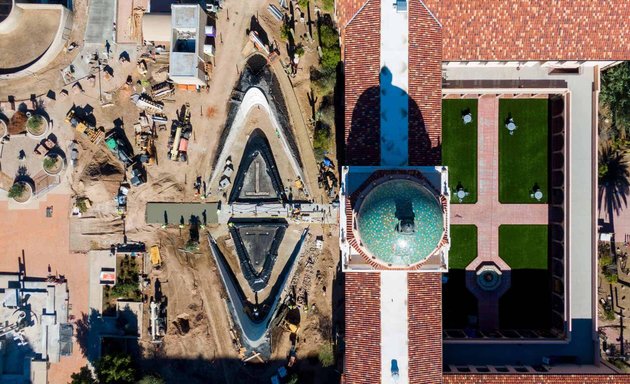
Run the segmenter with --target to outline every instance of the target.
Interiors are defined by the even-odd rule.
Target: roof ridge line
[[[435,15],[430,9],[424,2],[423,0],[418,0],[431,16],[438,24],[441,29],[443,26],[442,24]]]
[[[350,24],[357,16],[358,14],[362,12],[365,7],[369,4],[371,0],[367,0],[354,14],[343,27],[343,29],[347,28]]]

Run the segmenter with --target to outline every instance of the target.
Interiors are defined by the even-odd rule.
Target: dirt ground
[[[155,295],[156,279],[162,293],[167,299],[167,332],[162,344],[153,344],[147,339],[141,343],[146,356],[142,366],[149,371],[157,371],[168,381],[176,379],[189,382],[210,382],[233,383],[238,382],[267,383],[275,370],[286,362],[291,345],[289,332],[279,327],[273,330],[273,354],[269,364],[243,365],[233,340],[236,330],[227,312],[226,294],[215,264],[212,258],[204,234],[198,252],[192,253],[182,251],[187,234],[180,235],[177,229],[163,230],[157,230],[164,268],[150,272],[151,283],[145,293],[149,298]],[[306,251],[299,261],[294,281],[297,281],[296,290],[304,289],[310,292],[308,306],[302,305],[300,310],[301,318],[296,345],[300,374],[317,373],[313,383],[327,383],[334,371],[322,369],[317,360],[320,345],[331,339],[333,330],[333,312],[332,297],[336,280],[337,250],[336,225],[325,228],[313,226],[311,236],[304,247]],[[316,253],[316,262],[310,270],[310,283],[304,285],[308,256]],[[315,249],[314,241],[317,236],[324,236],[325,247],[321,251]],[[175,324],[183,318],[191,329],[187,333]],[[208,229],[214,232],[218,230],[216,226]],[[316,272],[320,271],[320,278],[316,278]],[[343,314],[337,313],[337,318]]]
[[[624,261],[627,257],[620,256],[618,262],[618,281],[610,283],[600,269],[599,273],[598,285],[598,312],[599,322],[598,327],[600,335],[600,340],[606,340],[608,345],[613,345],[619,352],[621,345],[622,326],[623,328],[623,340],[626,345],[626,351],[630,348],[630,344],[628,341],[630,333],[627,323],[628,311],[630,307],[630,275]],[[606,319],[602,303],[609,300],[613,305],[613,310],[615,313],[615,320],[610,320]],[[617,254],[622,255],[630,253],[630,245],[622,242],[616,242]],[[630,366],[619,362],[618,367],[630,373]],[[623,321],[621,321],[621,314],[623,314]],[[601,355],[605,357],[604,350]]]
[[[79,50],[76,49],[71,52],[62,52],[44,69],[34,74],[14,80],[7,81],[3,81],[0,90],[0,102],[6,101],[9,96],[14,96],[16,100],[25,100],[29,99],[31,94],[39,95],[44,95],[50,90],[58,90],[62,88],[63,82],[60,74],[60,70],[66,67],[79,54]],[[88,1],[73,1],[74,15],[72,30],[68,41],[82,43],[84,35],[87,18]],[[28,45],[21,48],[25,51],[29,50]],[[41,44],[38,40],[32,44]]]
[[[239,75],[238,69],[253,49],[247,37],[253,16],[258,15],[261,24],[273,39],[279,41],[280,23],[271,17],[267,9],[269,1],[226,0],[217,20],[217,29],[220,33],[209,88],[200,92],[178,90],[165,103],[165,112],[170,121],[183,104],[190,103],[192,131],[188,162],[177,162],[166,159],[168,131],[159,131],[156,141],[157,163],[147,167],[147,184],[131,188],[125,221],[116,213],[114,198],[121,181],[128,175],[103,143],[95,145],[83,138],[64,122],[65,115],[74,105],[92,111],[97,125],[109,131],[120,119],[129,140],[133,145],[133,126],[140,112],[129,99],[132,93],[142,91],[140,86],[124,87],[127,76],[131,75],[134,83],[143,78],[136,70],[135,62],[138,52],[129,51],[133,63],[122,64],[115,60],[111,61],[114,77],[109,80],[101,79],[101,86],[81,80],[84,92],[74,94],[70,86],[64,86],[59,73],[78,53],[63,53],[42,73],[18,82],[5,82],[0,89],[0,102],[12,95],[21,100],[53,90],[58,96],[55,100],[42,99],[43,106],[53,123],[53,130],[64,150],[73,138],[78,142],[79,162],[76,168],[69,167],[60,186],[56,187],[55,193],[64,193],[65,205],[59,210],[68,220],[61,226],[68,234],[56,245],[63,249],[58,263],[72,263],[72,268],[63,268],[69,274],[75,269],[88,268],[65,254],[77,256],[91,249],[109,249],[110,244],[122,242],[125,234],[130,240],[146,242],[147,248],[158,243],[162,248],[163,268],[150,274],[151,284],[145,293],[150,297],[155,294],[156,279],[168,301],[167,334],[162,344],[153,344],[144,338],[141,343],[146,357],[142,364],[148,370],[160,372],[168,382],[268,382],[274,371],[286,362],[291,343],[287,331],[274,330],[274,351],[271,364],[243,364],[233,343],[232,321],[227,312],[226,295],[203,232],[199,251],[192,253],[182,251],[189,229],[162,228],[145,224],[145,204],[152,201],[197,201],[192,184],[199,175],[207,181],[211,172],[210,168],[226,118],[228,100]],[[328,383],[335,368],[322,369],[316,356],[321,344],[333,337],[333,291],[339,291],[335,284],[338,259],[337,226],[310,226],[312,236],[307,248],[312,249],[315,236],[324,235],[324,250],[309,253],[316,262],[310,267],[306,266],[307,257],[300,260],[296,278],[296,289],[310,292],[308,306],[302,306],[297,345],[298,369],[305,382]],[[313,196],[321,192],[316,185],[317,167],[311,146],[312,126],[308,119],[311,114],[307,94],[310,89],[308,68],[317,61],[316,44],[308,42],[296,77],[289,80],[282,72],[281,61],[288,62],[285,45],[280,45],[281,57],[272,66],[281,83]],[[87,313],[87,298],[81,298],[81,292],[87,293],[87,271],[70,282],[71,296],[77,300],[72,310]],[[54,382],[67,382],[70,372],[78,370],[85,360],[80,355],[68,366],[54,365],[50,372]],[[87,17],[87,3],[78,1],[71,40],[81,41]],[[80,216],[70,216],[71,201],[69,196],[88,197],[92,207]],[[160,57],[144,80],[162,81],[165,77],[166,61]],[[50,193],[28,209],[39,209],[14,220],[32,220],[31,215],[37,215],[54,195]],[[4,215],[19,215],[0,202],[0,225],[9,224]],[[48,247],[33,240],[33,254],[49,255]],[[8,243],[21,226],[2,232]],[[297,33],[302,37],[307,26],[298,22]],[[11,254],[20,253],[21,240],[11,248]],[[187,333],[179,324],[182,318],[191,326]],[[66,98],[59,96],[63,88],[70,92]],[[113,107],[102,106],[102,100],[113,103]],[[219,196],[209,195],[208,200],[218,200]],[[4,102],[5,115],[11,114]],[[149,316],[144,316],[146,328]],[[37,262],[38,268],[47,265]],[[268,135],[270,142],[276,135]]]

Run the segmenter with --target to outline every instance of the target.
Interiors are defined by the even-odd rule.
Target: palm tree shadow
[[[614,220],[615,216],[620,214],[628,205],[628,196],[630,193],[630,172],[624,152],[613,148],[608,143],[603,145],[599,152],[599,179],[598,202],[598,211],[606,210],[608,217],[608,223],[605,223],[609,228],[611,232],[614,232]]]

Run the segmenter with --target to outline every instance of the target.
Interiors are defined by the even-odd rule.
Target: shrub
[[[318,354],[318,358],[323,368],[324,367],[329,367],[333,365],[334,363],[334,353],[332,345],[329,343],[327,343],[321,346]]]
[[[32,115],[27,121],[27,128],[28,128],[32,130],[38,130],[44,122],[44,120],[42,116],[38,115]]]
[[[283,41],[288,41],[292,33],[291,29],[288,23],[284,22],[281,28],[280,34]]]
[[[303,56],[305,52],[303,47],[300,45],[298,46],[297,46],[295,50],[295,54],[296,54],[300,57],[302,57]]]
[[[610,308],[611,309],[605,309],[604,312],[604,316],[606,320],[611,321],[616,319],[614,311]]]
[[[161,377],[151,374],[143,377],[138,383],[139,384],[164,384],[165,382]]]
[[[608,282],[612,284],[616,284],[618,281],[618,275],[615,273],[605,273],[605,276]]]
[[[25,185],[22,183],[16,183],[9,189],[8,196],[10,198],[18,198],[22,196],[26,189]]]
[[[131,357],[127,355],[105,355],[95,363],[96,376],[101,384],[122,384],[133,383],[135,382],[136,372],[132,363]]]
[[[319,121],[315,128],[313,145],[316,156],[319,158],[323,157],[326,152],[330,149],[331,135],[331,130],[329,126]]]
[[[58,158],[54,157],[52,157],[46,156],[43,161],[43,165],[45,169],[50,169],[56,166],[57,162],[58,162]]]
[[[335,70],[340,60],[340,53],[339,38],[337,32],[334,27],[328,24],[321,24],[319,33],[322,51],[321,65],[325,72]]]
[[[87,365],[80,368],[79,372],[76,372],[71,375],[71,383],[69,384],[95,384],[96,382],[94,378],[92,373]]]
[[[335,120],[335,112],[333,104],[322,102],[320,109],[317,111],[316,116],[317,120],[325,125],[330,126],[328,127],[334,126]]]
[[[325,12],[329,12],[330,13],[334,11],[334,0],[322,0],[322,8]]]
[[[327,95],[333,92],[336,84],[336,69],[332,70],[319,70],[311,69],[311,83],[316,92],[320,95]]]
[[[299,384],[299,375],[298,377],[297,373],[293,373],[288,377],[287,382],[287,384]]]
[[[88,208],[88,202],[89,200],[85,197],[80,197],[82,198],[77,198],[76,203],[76,205],[80,212],[83,213],[87,212]]]

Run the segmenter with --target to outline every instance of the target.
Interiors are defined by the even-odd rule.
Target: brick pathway
[[[477,204],[451,204],[451,224],[473,224],[477,226],[478,234],[478,254],[476,259],[466,267],[466,271],[474,271],[483,261],[492,261],[503,271],[510,271],[510,267],[498,256],[498,227],[502,224],[548,224],[548,209],[547,204],[500,204],[498,198],[499,179],[498,161],[498,130],[499,98],[490,95],[479,98],[478,107],[478,198]],[[479,306],[485,309],[479,313],[480,317],[486,315],[489,319],[498,316],[498,299],[494,304],[480,302]],[[489,308],[494,308],[495,312],[488,313]]]
[[[484,96],[479,99],[478,112],[478,198],[477,204],[451,204],[451,224],[475,224],[478,229],[478,259],[493,261],[502,266],[503,262],[498,255],[498,226],[502,224],[548,224],[548,209],[547,204],[501,204],[498,200],[498,111],[499,99],[493,96]],[[469,267],[473,266],[476,260]]]

